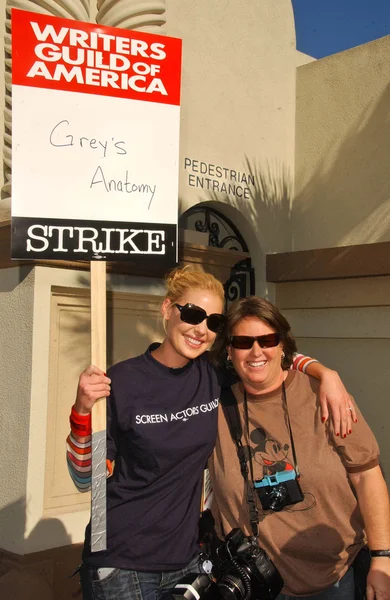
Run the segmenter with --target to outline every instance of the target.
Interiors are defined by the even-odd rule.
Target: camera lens
[[[227,574],[217,583],[219,591],[221,595],[224,600],[241,600],[245,597],[246,593],[245,588],[241,579],[231,574]]]
[[[286,504],[286,500],[288,496],[288,491],[287,487],[283,484],[279,484],[278,486],[275,486],[269,494],[269,508],[274,511],[279,511],[283,509]]]
[[[210,586],[211,582],[210,578],[205,574],[198,575],[193,573],[187,575],[177,583],[173,590],[171,595],[174,600],[199,600]]]

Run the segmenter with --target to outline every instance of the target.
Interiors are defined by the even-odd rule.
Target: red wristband
[[[69,419],[72,432],[76,435],[84,437],[90,436],[92,432],[91,421],[91,414],[83,415],[76,412],[74,404],[71,410],[71,414]]]

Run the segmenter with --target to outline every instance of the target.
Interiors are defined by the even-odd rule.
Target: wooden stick
[[[96,402],[92,410],[92,489],[91,512],[91,552],[106,550],[106,399],[102,398]],[[106,372],[106,262],[91,261],[91,363]]]

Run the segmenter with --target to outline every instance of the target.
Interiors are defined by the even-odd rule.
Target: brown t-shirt
[[[363,520],[346,472],[358,472],[378,466],[379,447],[370,429],[357,408],[358,423],[354,425],[353,433],[344,439],[334,435],[332,425],[322,423],[318,397],[318,381],[298,372],[289,372],[285,381],[288,408],[300,474],[300,483],[304,498],[302,502],[285,508],[281,512],[263,511],[260,502],[256,499],[259,515],[259,542],[275,563],[285,581],[284,593],[295,595],[308,595],[320,592],[333,584],[343,576],[364,542]],[[243,394],[239,383],[232,387],[238,403],[243,429],[242,444],[251,447],[254,479],[259,481],[263,476],[294,468],[291,443],[283,406],[281,388],[261,396],[248,395],[249,439],[244,421]],[[236,450],[221,405],[219,411],[219,434],[214,452],[209,463],[219,524],[226,535],[234,527],[241,527],[246,535],[251,535],[248,507]]]

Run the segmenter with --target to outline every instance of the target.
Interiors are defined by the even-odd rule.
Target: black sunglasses
[[[245,335],[231,336],[229,339],[229,343],[233,348],[238,349],[251,349],[256,340],[261,348],[269,348],[274,347],[278,345],[280,341],[280,336],[277,332],[265,335],[259,336],[243,336]]]
[[[181,320],[186,323],[193,325],[201,324],[206,318],[208,329],[214,333],[218,333],[222,328],[225,321],[224,315],[215,313],[208,315],[205,310],[193,304],[188,303],[184,306],[176,303],[175,306],[179,309],[180,313]]]

